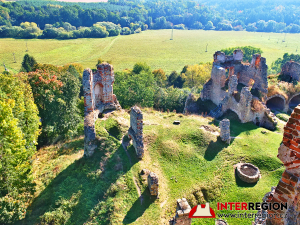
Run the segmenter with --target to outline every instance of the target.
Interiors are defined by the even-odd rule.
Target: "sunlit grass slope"
[[[129,146],[127,155],[121,144],[121,139],[128,129],[129,123],[129,114],[125,111],[114,112],[107,120],[98,120],[96,126],[99,142],[99,146],[91,158],[83,158],[83,137],[61,144],[41,149],[36,153],[34,161],[34,172],[37,185],[35,200],[31,206],[25,219],[21,224],[130,224],[167,224],[169,219],[175,215],[176,200],[183,197],[187,198],[191,206],[201,203],[210,202],[212,208],[216,209],[217,202],[260,202],[265,193],[278,183],[284,168],[276,156],[279,145],[282,139],[282,134],[260,128],[251,123],[240,124],[234,114],[228,114],[224,117],[231,119],[231,136],[235,137],[230,145],[225,144],[213,134],[200,128],[203,124],[217,130],[218,121],[214,121],[210,118],[192,115],[186,116],[181,114],[157,112],[151,109],[143,109],[144,115],[144,129],[145,153],[143,160],[137,160],[133,147]],[[240,162],[249,162],[259,167],[262,177],[257,184],[249,185],[242,182],[236,178],[234,166]],[[145,179],[138,174],[143,169],[149,169],[159,175],[160,192],[159,199],[150,196]],[[226,219],[231,224],[247,225],[251,223],[251,219]],[[214,219],[194,219],[192,224],[214,224]],[[173,125],[173,120],[181,120],[181,126]],[[142,202],[139,198],[138,189],[142,196]]]
[[[86,67],[94,68],[99,57],[112,61],[116,71],[122,70],[126,68],[132,68],[136,62],[143,61],[150,65],[154,69],[161,68],[168,72],[175,70],[180,72],[184,65],[212,61],[214,52],[223,48],[249,45],[263,49],[263,56],[267,58],[267,64],[269,65],[279,57],[286,53],[296,53],[299,43],[300,34],[287,34],[285,38],[285,34],[273,33],[261,33],[230,31],[214,31],[192,30],[174,30],[174,39],[170,40],[171,34],[171,30],[149,30],[138,34],[124,36],[112,37],[101,39],[50,40],[41,40],[33,39],[29,40],[7,39],[0,39],[0,63],[4,62],[8,68],[19,70],[21,62],[26,50],[26,41],[28,47],[29,53],[35,57],[38,62],[58,65],[62,65],[73,62],[81,63]],[[17,63],[14,63],[13,53],[15,53]],[[207,44],[208,51],[205,52]],[[285,43],[281,41],[285,39]]]

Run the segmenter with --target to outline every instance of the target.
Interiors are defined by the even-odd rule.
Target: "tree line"
[[[198,1],[179,0],[179,1],[172,0],[168,1],[162,0],[143,1],[137,0],[132,1],[122,0],[110,0],[109,3],[71,3],[47,1],[29,1],[7,2],[0,1],[0,37],[33,38],[60,38],[103,37],[116,35],[137,33],[148,28],[151,29],[194,29],[217,30],[246,30],[252,32],[281,32],[300,33],[300,4],[296,1],[283,2],[273,1],[261,1],[255,0],[248,4],[248,2],[232,1],[229,4],[225,1],[210,1],[206,3],[202,3]],[[96,25],[100,22],[110,22],[117,26],[113,30],[104,25],[100,28]],[[32,25],[23,25],[27,22]]]

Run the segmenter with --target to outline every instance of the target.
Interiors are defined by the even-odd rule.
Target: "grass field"
[[[120,139],[129,127],[129,114],[125,111],[116,111],[107,121],[99,120],[96,124],[97,135],[101,141],[93,156],[87,159],[83,157],[83,137],[64,143],[41,149],[37,152],[34,158],[34,172],[37,189],[35,196],[35,200],[28,211],[26,218],[20,224],[126,224],[154,225],[168,224],[168,220],[175,215],[176,205],[176,200],[183,197],[187,198],[192,207],[200,203],[210,202],[210,206],[215,210],[217,202],[260,202],[265,193],[269,192],[271,187],[277,185],[284,168],[277,156],[278,148],[282,138],[282,133],[268,131],[263,128],[259,128],[252,123],[240,124],[234,114],[226,114],[231,122],[231,136],[235,137],[228,146],[213,134],[200,128],[205,125],[217,130],[218,122],[211,119],[200,116],[158,112],[151,109],[143,109],[144,117],[144,130],[145,154],[143,160],[137,160],[132,145],[128,150],[131,159],[130,161],[120,143]],[[240,162],[249,162],[259,167],[262,176],[258,183],[249,185],[236,178],[234,166]],[[159,177],[160,198],[156,199],[150,196],[144,178],[139,175],[140,171],[145,168],[155,172]],[[253,219],[226,219],[230,224],[249,225]],[[193,224],[215,224],[213,219],[194,219]],[[173,120],[181,120],[181,126],[173,125]],[[142,204],[139,198],[137,185],[143,198]]]
[[[296,53],[299,44],[300,34],[286,34],[285,42],[281,42],[284,38],[285,34],[275,33],[260,33],[229,31],[178,30],[174,30],[174,39],[170,41],[171,30],[149,30],[141,33],[127,36],[110,37],[103,39],[86,39],[64,40],[44,40],[32,39],[28,40],[18,39],[0,39],[0,60],[1,64],[4,62],[8,68],[18,71],[26,50],[26,41],[28,46],[29,54],[34,56],[39,63],[48,63],[57,65],[61,65],[73,62],[81,63],[85,67],[94,68],[99,56],[105,60],[111,60],[115,68],[115,72],[128,68],[132,68],[136,62],[146,62],[153,69],[162,68],[168,73],[174,70],[180,72],[184,65],[212,61],[214,52],[223,48],[249,45],[260,48],[265,52],[261,55],[267,59],[268,66],[279,57],[286,53]],[[14,63],[13,53],[15,53],[17,63]],[[205,50],[208,43],[208,51]]]

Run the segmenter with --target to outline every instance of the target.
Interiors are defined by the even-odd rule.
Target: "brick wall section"
[[[144,154],[143,135],[143,115],[141,110],[136,106],[135,106],[131,108],[130,117],[130,127],[128,131],[128,135],[131,140],[132,138],[134,148],[135,148],[138,158],[142,158]]]
[[[291,224],[300,224],[300,201],[299,203],[300,195],[299,193],[300,189],[300,124],[300,104],[294,110],[289,120],[284,128],[283,142],[282,143],[278,150],[278,157],[283,163],[286,168],[275,190],[274,194],[268,197],[267,202],[279,202],[288,203],[288,210],[269,211],[269,213],[284,213],[287,218],[270,218],[267,220],[267,224],[277,225],[282,224],[286,225]]]
[[[115,95],[113,93],[113,89],[114,77],[113,66],[107,63],[102,63],[97,66],[97,72],[93,73],[91,69],[84,70],[83,75],[83,79],[84,105],[84,116],[85,114],[84,123],[84,130],[85,134],[84,145],[84,156],[91,156],[96,148],[97,148],[96,141],[95,122],[97,118],[99,113],[102,113],[106,110],[113,110],[120,109],[121,107],[118,102]],[[94,89],[99,88],[96,90]]]

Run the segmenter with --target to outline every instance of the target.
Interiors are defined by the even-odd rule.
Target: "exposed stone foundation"
[[[191,225],[191,218],[189,218],[189,214],[191,210],[191,208],[186,199],[184,198],[177,200],[177,206],[176,213],[175,217],[171,220],[170,221],[170,225]]]
[[[143,115],[141,110],[136,106],[135,106],[131,108],[130,117],[130,127],[128,131],[128,135],[130,139],[132,139],[135,150],[138,157],[138,158],[142,158],[144,154],[143,134]]]
[[[96,142],[95,122],[99,114],[105,112],[105,110],[111,110],[122,109],[116,97],[113,93],[114,74],[113,70],[113,66],[107,63],[102,63],[97,66],[97,72],[93,73],[91,69],[84,70],[83,75],[84,106],[84,116],[85,114],[84,123],[84,130],[85,134],[84,145],[84,156],[91,156],[94,152],[95,148],[97,147]]]

